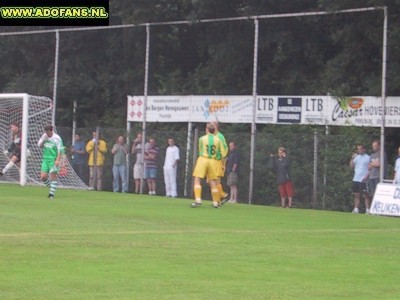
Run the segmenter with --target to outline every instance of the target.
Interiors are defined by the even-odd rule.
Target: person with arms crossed
[[[366,153],[366,149],[364,145],[358,143],[357,148],[357,153],[354,153],[350,161],[350,165],[354,170],[353,184],[354,202],[354,207],[352,213],[359,214],[359,206],[361,197],[363,196],[365,202],[366,214],[370,213],[369,212],[370,206],[370,202],[369,195],[367,189],[367,183],[369,175],[368,167],[370,162],[370,156]]]
[[[168,140],[168,146],[166,152],[163,170],[164,170],[164,178],[166,194],[167,197],[177,197],[177,168],[180,157],[179,148],[175,144],[174,139],[170,137]]]
[[[230,188],[230,197],[229,202],[232,203],[237,203],[237,198],[238,192],[237,188],[238,178],[238,174],[240,162],[240,155],[237,149],[237,144],[233,141],[229,143],[229,153],[228,155],[226,168],[227,174],[227,183]],[[223,204],[223,200],[222,199],[221,204]]]
[[[207,122],[206,129],[206,134],[199,138],[199,155],[193,172],[194,180],[194,189],[195,201],[191,205],[193,208],[201,206],[202,202],[202,192],[201,179],[207,177],[209,181],[214,208],[219,208],[220,204],[220,193],[217,187],[219,161],[227,155],[227,149],[224,148],[222,142],[215,134],[216,129],[213,124]]]
[[[11,139],[11,143],[8,148],[9,149],[4,150],[3,154],[7,155],[11,154],[10,160],[7,164],[0,172],[0,177],[4,174],[10,169],[17,163],[20,161],[21,157],[21,143],[22,141],[21,132],[19,128],[19,124],[16,122],[12,122],[10,125]]]
[[[286,208],[284,207],[290,208],[292,207],[293,191],[293,185],[290,174],[291,160],[287,157],[287,153],[285,147],[278,147],[278,155],[276,158],[272,153],[271,156],[272,164],[272,168],[277,178],[277,183],[278,183],[281,200],[281,208]],[[286,199],[288,199],[288,204],[286,207]]]
[[[159,150],[157,146],[156,145],[156,141],[154,138],[150,138],[148,143],[145,146],[144,160],[145,162],[145,177],[147,181],[149,193],[149,195],[156,195],[156,183],[158,167]]]
[[[370,162],[368,166],[369,172],[369,178],[367,184],[368,191],[370,195],[370,198],[373,199],[377,185],[380,181],[380,168],[382,167],[384,168],[383,172],[384,176],[384,178],[387,178],[387,157],[385,152],[384,155],[384,161],[382,166],[380,158],[381,154],[381,148],[380,141],[375,139],[372,143],[372,148],[373,152],[370,156]]]
[[[45,133],[41,137],[38,142],[38,147],[43,149],[43,155],[42,159],[40,179],[44,182],[44,184],[50,188],[48,197],[53,200],[58,184],[57,179],[57,175],[58,175],[61,157],[64,153],[63,154],[64,148],[63,143],[61,137],[55,133],[52,125],[46,125],[44,128]]]
[[[119,192],[119,182],[121,178],[122,189],[122,193],[126,193],[128,190],[127,172],[126,165],[126,156],[129,152],[129,149],[125,142],[125,137],[121,135],[117,137],[117,142],[113,146],[111,151],[114,156],[113,163],[113,192]]]

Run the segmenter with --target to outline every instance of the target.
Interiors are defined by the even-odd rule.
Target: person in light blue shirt
[[[370,162],[370,156],[366,153],[366,149],[364,145],[358,143],[357,148],[357,153],[354,153],[350,161],[350,166],[354,168],[353,187],[353,191],[355,199],[354,202],[354,206],[353,213],[359,213],[359,206],[362,195],[364,198],[365,204],[366,214],[369,214],[370,204],[370,199],[369,194],[367,188],[367,183],[369,176],[369,171],[368,166]]]
[[[75,134],[74,138],[74,142],[70,149],[70,153],[72,158],[72,165],[75,171],[82,180],[85,178],[84,173],[86,162],[86,157],[85,144],[81,139],[80,135],[79,134]]]

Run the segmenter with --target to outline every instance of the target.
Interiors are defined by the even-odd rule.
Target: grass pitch
[[[46,199],[47,189],[2,184],[0,190],[0,299],[398,299],[400,292],[398,277],[400,270],[400,219],[345,213],[227,204],[220,209],[213,209],[210,202],[204,202],[202,208],[189,208],[191,201],[161,197],[67,190],[58,190],[54,200]]]

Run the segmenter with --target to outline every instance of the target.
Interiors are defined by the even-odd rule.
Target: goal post
[[[0,94],[0,170],[10,162],[10,153],[5,152],[11,143],[12,136],[10,130],[10,124],[14,122],[18,123],[21,133],[21,157],[20,162],[12,166],[0,179],[0,183],[18,183],[22,186],[29,185],[43,185],[39,178],[42,158],[42,149],[38,147],[37,143],[43,133],[44,126],[52,123],[53,109],[53,103],[51,99],[46,97],[33,96],[28,94],[21,93],[17,94]],[[83,189],[87,189],[86,185],[75,172],[64,154],[60,162],[60,169],[58,181],[60,187]]]

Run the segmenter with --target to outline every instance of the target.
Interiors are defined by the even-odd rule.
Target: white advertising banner
[[[256,104],[256,124],[302,124],[381,127],[382,115],[381,99],[377,97],[347,97],[337,98],[329,96],[257,96]],[[205,122],[218,120],[223,123],[251,123],[253,112],[253,99],[252,95],[244,96],[147,96],[147,121],[152,122]],[[127,122],[143,122],[144,96],[128,96],[127,106]],[[400,127],[400,97],[386,97],[386,127]]]
[[[373,200],[371,204],[370,212],[371,214],[380,215],[395,216],[400,217],[400,187],[399,185],[384,183],[378,183]]]
[[[147,100],[147,111],[146,120],[150,122],[189,122],[190,118],[190,96],[149,96]],[[144,102],[144,96],[128,96],[128,100],[127,121],[136,122],[143,122]]]
[[[252,123],[252,96],[148,96],[147,101],[147,111],[146,120],[150,122],[201,122],[218,121],[224,123]],[[143,121],[144,96],[128,96],[127,121],[134,122],[139,122]]]

